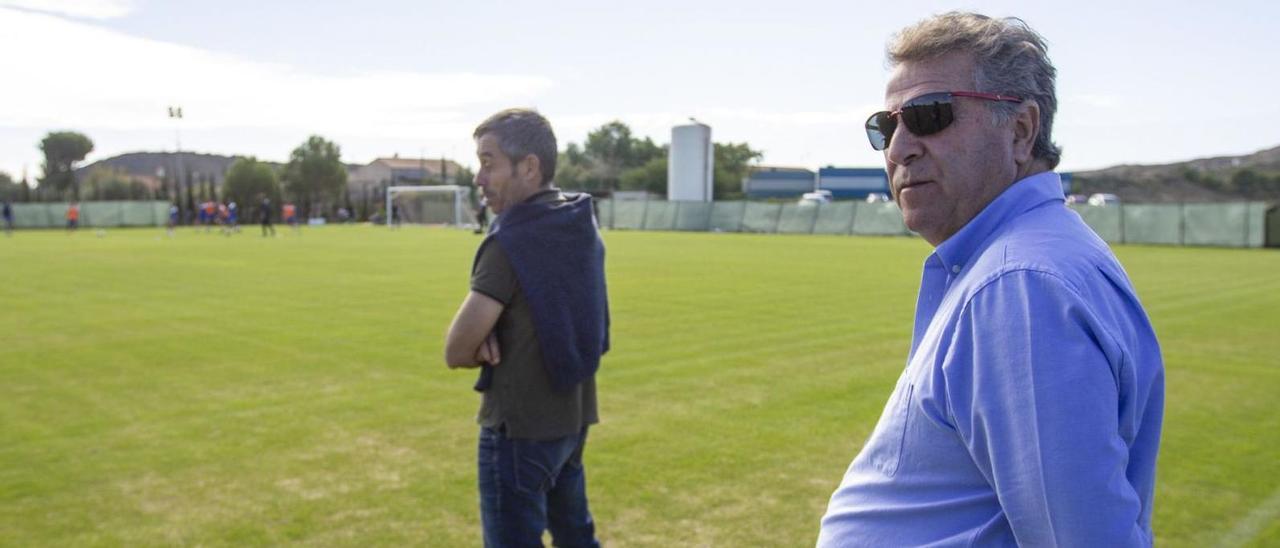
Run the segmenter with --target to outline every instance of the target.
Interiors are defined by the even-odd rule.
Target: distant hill
[[[167,152],[134,152],[103,159],[76,169],[77,175],[82,177],[93,171],[105,169],[144,181],[154,181],[161,172],[171,177],[180,170],[190,174],[191,179],[203,181],[211,179],[216,187],[220,187],[229,168],[240,157],[190,152],[175,153]],[[279,169],[280,164],[270,164]]]
[[[1243,156],[1229,156],[1199,159],[1163,165],[1122,165],[1098,170],[1073,173],[1073,192],[1083,194],[1114,193],[1127,203],[1194,202],[1213,202],[1247,200],[1280,202],[1280,146]]]
[[[170,152],[133,152],[119,155],[94,162],[76,169],[77,176],[82,178],[92,171],[105,169],[151,184],[156,181],[161,170],[169,177],[180,170],[190,174],[192,180],[205,181],[211,178],[215,187],[221,187],[227,172],[233,163],[244,156],[229,156],[191,152],[174,153]],[[284,167],[281,163],[262,161],[279,172]],[[356,164],[347,164],[348,171],[360,166]]]

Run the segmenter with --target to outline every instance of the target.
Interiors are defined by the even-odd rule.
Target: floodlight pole
[[[183,117],[182,106],[168,106],[168,118],[175,120],[175,153],[177,172],[175,175],[175,180],[178,192],[175,203],[182,204],[182,199],[181,193],[183,188],[183,169],[181,153],[180,132],[180,124]],[[191,189],[187,189],[189,195]],[[178,209],[181,211],[181,204]],[[180,224],[183,219],[179,219]]]

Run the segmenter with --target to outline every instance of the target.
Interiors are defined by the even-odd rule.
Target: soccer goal
[[[468,188],[455,185],[432,185],[430,186],[389,186],[386,193],[386,222],[389,227],[394,223],[437,224],[465,227],[477,226],[470,201]]]

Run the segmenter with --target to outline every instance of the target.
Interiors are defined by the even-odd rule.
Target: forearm
[[[477,367],[482,361],[497,362],[489,356],[496,353],[496,341],[489,342],[498,318],[504,306],[494,299],[473,291],[461,305],[446,335],[444,356],[446,364],[451,368],[466,367]],[[492,352],[482,349],[486,344],[495,347]]]
[[[450,336],[446,336],[445,357],[446,365],[450,368],[468,368],[480,366],[477,356],[479,345],[470,346],[454,337],[451,330]]]

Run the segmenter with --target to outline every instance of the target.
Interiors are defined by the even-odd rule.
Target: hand
[[[501,355],[500,347],[497,339],[496,332],[490,332],[478,349],[476,355],[476,361],[480,363],[495,366],[500,363]]]

